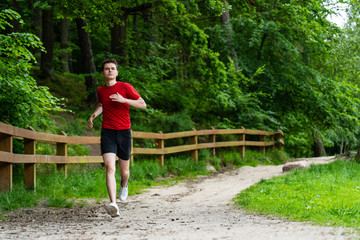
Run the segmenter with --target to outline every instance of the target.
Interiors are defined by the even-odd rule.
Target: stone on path
[[[283,172],[292,171],[290,170],[296,169],[300,169],[298,170],[305,168],[309,168],[310,166],[309,162],[305,160],[301,161],[298,161],[285,163],[282,168]]]
[[[207,165],[206,167],[207,171],[214,172],[216,172],[217,171],[214,166],[210,165]]]

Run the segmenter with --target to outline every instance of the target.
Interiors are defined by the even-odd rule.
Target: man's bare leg
[[[126,187],[129,179],[130,173],[129,168],[130,162],[129,160],[125,160],[119,159],[119,165],[121,177],[121,185],[122,187]]]
[[[116,154],[112,153],[107,153],[103,154],[103,159],[105,164],[106,170],[106,183],[110,200],[111,202],[116,203],[116,181],[115,177],[116,163]]]
[[[129,160],[125,160],[119,159],[119,163],[121,176],[121,180],[120,185],[121,183],[119,194],[119,198],[121,202],[125,202],[127,198],[128,194],[128,182],[130,174],[129,171]]]

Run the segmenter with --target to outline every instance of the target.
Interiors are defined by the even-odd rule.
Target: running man
[[[110,199],[110,203],[106,207],[107,212],[113,217],[120,216],[119,208],[116,202],[116,181],[115,177],[116,163],[116,155],[119,159],[119,165],[121,177],[120,184],[119,198],[121,202],[126,201],[128,194],[128,182],[130,174],[129,166],[131,151],[131,127],[129,106],[144,109],[147,107],[145,102],[131,84],[115,81],[118,74],[118,65],[116,59],[110,58],[104,60],[102,66],[102,73],[106,84],[97,88],[98,104],[88,121],[88,127],[93,128],[93,120],[102,113],[103,114],[101,136],[101,150],[106,170],[106,183]]]

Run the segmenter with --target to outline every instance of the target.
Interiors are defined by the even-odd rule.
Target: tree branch
[[[133,7],[129,8],[123,7],[121,8],[124,13],[124,15],[128,15],[133,13],[136,12],[141,12],[148,9],[153,7],[153,3],[146,3]]]
[[[256,5],[253,0],[246,0],[247,3],[252,7],[256,6]]]

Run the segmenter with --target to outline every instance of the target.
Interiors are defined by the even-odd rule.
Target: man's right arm
[[[94,112],[90,117],[88,121],[88,127],[91,129],[93,126],[93,121],[96,117],[102,113],[103,109],[102,105],[100,102],[95,109]]]

